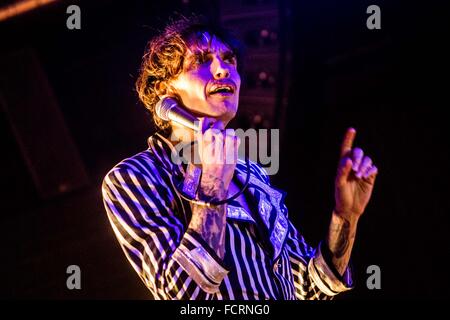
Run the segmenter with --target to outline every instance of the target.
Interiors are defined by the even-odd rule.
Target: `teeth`
[[[211,90],[210,93],[227,92],[232,92],[232,88],[229,86],[219,86],[221,87],[216,87]]]

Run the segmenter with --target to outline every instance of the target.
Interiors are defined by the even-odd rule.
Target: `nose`
[[[229,78],[230,76],[230,68],[220,57],[216,57],[213,62],[212,65],[212,72],[213,74],[215,79],[220,79]]]

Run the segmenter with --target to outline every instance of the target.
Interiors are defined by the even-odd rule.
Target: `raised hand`
[[[345,218],[351,219],[358,218],[364,211],[370,199],[373,189],[378,170],[369,156],[365,155],[362,149],[358,148],[353,148],[353,144],[356,134],[356,130],[350,127],[346,133],[342,143],[341,150],[340,159],[335,182],[335,213]]]

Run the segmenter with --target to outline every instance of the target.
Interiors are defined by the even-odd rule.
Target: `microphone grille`
[[[156,114],[157,114],[162,120],[169,121],[168,115],[170,110],[177,105],[177,101],[174,99],[169,97],[165,97],[158,101],[155,107]]]

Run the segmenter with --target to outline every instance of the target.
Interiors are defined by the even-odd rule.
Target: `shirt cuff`
[[[332,265],[331,259],[326,259],[326,253],[321,252],[323,248],[326,251],[321,242],[313,258],[309,261],[308,270],[314,282],[320,290],[329,296],[333,296],[345,291],[347,291],[353,288],[353,283],[350,264],[346,269],[342,277],[340,276]]]
[[[201,289],[208,293],[213,294],[218,292],[220,284],[229,271],[229,269],[217,255],[201,237],[198,233],[188,228],[180,245],[173,255],[173,259],[182,267],[197,284]]]

